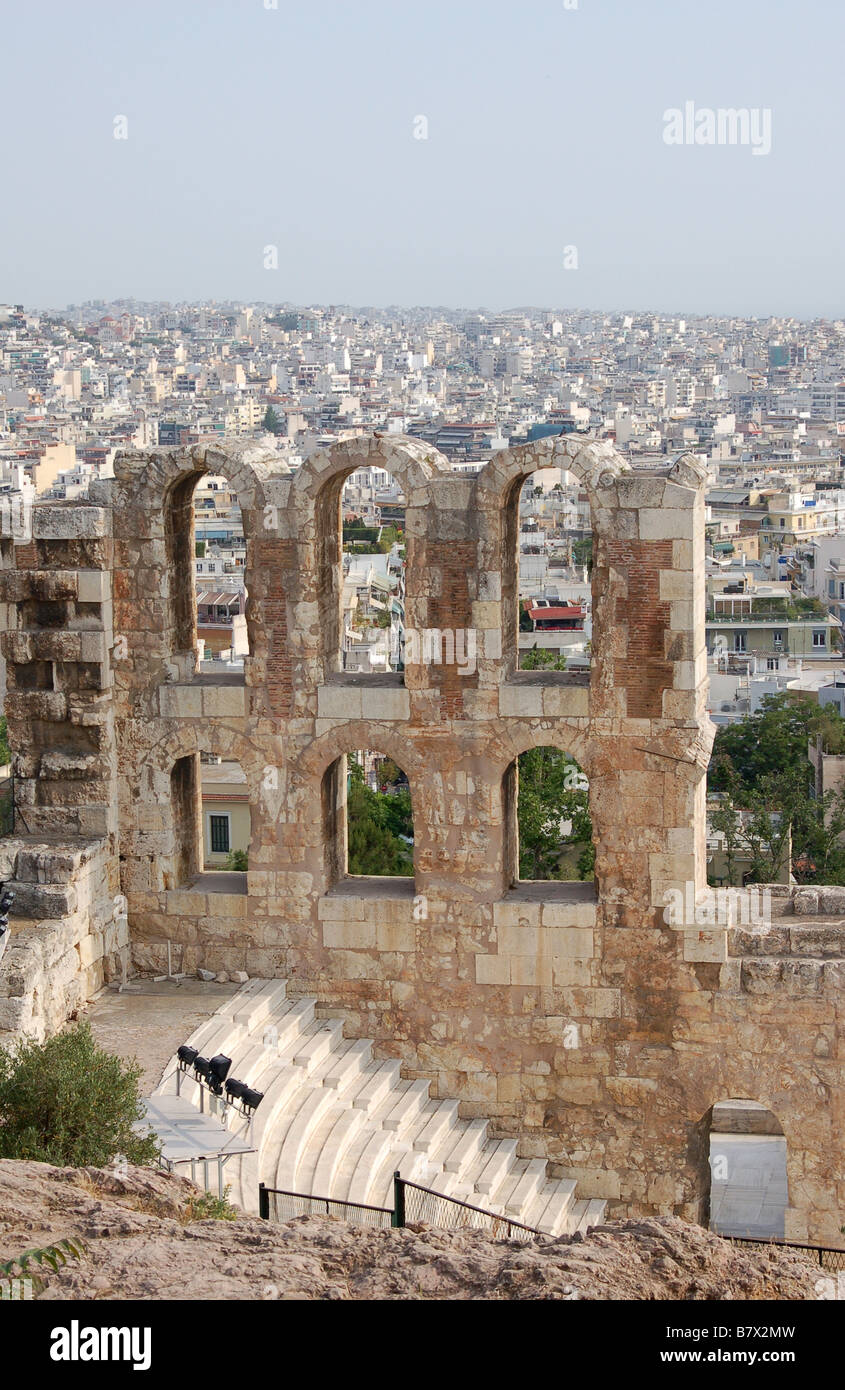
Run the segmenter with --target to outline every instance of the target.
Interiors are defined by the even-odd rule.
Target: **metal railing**
[[[775,1247],[804,1252],[810,1252],[821,1268],[831,1272],[845,1271],[845,1247],[827,1247],[810,1244],[787,1241],[779,1238],[768,1239],[737,1236],[724,1236],[723,1238],[734,1244],[747,1245],[762,1248]]]
[[[485,1231],[495,1239],[512,1239],[530,1241],[541,1235],[540,1231],[504,1215],[495,1213],[404,1180],[396,1173],[394,1179],[395,1225],[400,1226],[421,1222],[448,1229],[475,1229]]]
[[[259,1185],[259,1214],[263,1219],[282,1224],[299,1216],[320,1215],[336,1216],[352,1224],[387,1229],[394,1225],[394,1211],[390,1209],[276,1189],[267,1188],[263,1183]]]
[[[263,1183],[259,1185],[259,1213],[262,1218],[282,1223],[303,1215],[333,1215],[350,1223],[378,1228],[400,1228],[420,1222],[445,1229],[473,1229],[485,1231],[495,1239],[532,1240],[541,1235],[540,1231],[505,1215],[495,1213],[402,1179],[400,1173],[395,1173],[393,1185],[394,1204],[392,1208],[385,1208],[296,1192],[268,1188]]]

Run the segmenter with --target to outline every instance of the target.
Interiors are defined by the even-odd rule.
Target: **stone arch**
[[[116,569],[125,568],[125,581],[121,588],[128,609],[150,600],[149,592],[137,592],[139,577],[158,570],[161,580],[159,626],[163,662],[177,679],[187,679],[194,673],[196,644],[196,602],[194,581],[193,496],[200,477],[215,473],[225,478],[240,506],[247,551],[245,576],[247,591],[254,566],[254,543],[260,533],[266,505],[266,486],[284,467],[264,447],[248,443],[229,447],[199,446],[117,454],[114,466],[119,491],[115,501]],[[249,600],[245,612],[249,652],[254,653],[258,645]]]
[[[202,843],[201,810],[202,791],[199,755],[205,752],[239,764],[246,778],[250,816],[250,848],[259,846],[264,825],[261,795],[261,780],[266,771],[265,762],[247,738],[212,721],[206,723],[197,722],[183,723],[152,746],[138,768],[138,785],[163,808],[165,825],[169,825],[173,839],[169,855],[180,867],[176,877],[184,878],[186,868],[201,873],[202,865],[199,849]],[[164,854],[158,867],[166,887],[168,854]],[[190,853],[185,846],[186,837],[194,842]],[[183,800],[173,800],[176,791]]]
[[[342,538],[341,499],[345,480],[357,469],[372,467],[385,469],[402,485],[406,500],[406,606],[414,609],[418,587],[416,556],[418,536],[424,534],[424,527],[414,525],[414,513],[422,516],[430,498],[430,484],[440,474],[448,472],[448,462],[435,450],[410,439],[377,433],[374,437],[357,437],[340,443],[307,459],[292,480],[291,505],[298,520],[300,535],[312,543],[302,557],[303,584],[317,597],[324,680],[340,671],[341,571]]]
[[[298,787],[304,791],[312,808],[312,823],[320,823],[321,829],[323,891],[327,891],[349,876],[346,865],[346,787],[339,774],[343,759],[348,753],[361,748],[376,750],[389,756],[407,775],[414,826],[425,826],[427,807],[422,804],[424,765],[409,740],[397,734],[388,726],[366,721],[356,721],[338,727],[314,740],[297,764],[291,766],[291,788],[294,795]]]
[[[340,442],[327,450],[313,453],[294,474],[292,489],[292,505],[305,510],[314,505],[328,486],[337,489],[338,499],[345,479],[354,471],[368,467],[378,467],[390,472],[402,485],[409,506],[426,506],[429,484],[438,474],[451,472],[448,462],[436,449],[404,436],[394,436],[377,432],[372,436],[362,436]],[[419,496],[421,490],[427,495]]]
[[[630,469],[610,442],[570,434],[545,438],[496,453],[477,475],[473,495],[481,529],[480,571],[496,576],[491,587],[499,592],[502,654],[501,677],[507,681],[518,670],[518,519],[520,494],[526,479],[540,468],[559,467],[572,472],[585,487],[589,500],[594,533],[600,548],[601,536],[609,530],[610,508],[617,505],[616,481]],[[600,556],[595,555],[593,573],[594,631],[599,595],[595,580]]]
[[[585,728],[555,720],[544,721],[542,727],[523,725],[508,730],[500,745],[504,757],[500,755],[495,764],[495,784],[499,794],[498,801],[501,842],[501,855],[503,891],[507,891],[519,880],[518,781],[518,760],[521,754],[533,748],[552,747],[574,758],[587,778],[592,792],[591,763],[591,744]],[[592,811],[593,799],[591,794],[590,801]]]
[[[188,476],[220,475],[225,478],[236,495],[244,517],[244,528],[253,524],[254,515],[266,505],[266,483],[272,477],[288,474],[290,470],[263,446],[250,442],[242,444],[206,445],[138,451],[123,451],[117,454],[114,465],[115,478],[152,517],[162,508],[166,494]]]

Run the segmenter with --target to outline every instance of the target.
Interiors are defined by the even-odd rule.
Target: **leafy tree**
[[[6,766],[11,760],[11,754],[8,742],[8,733],[6,716],[0,717],[0,765]]]
[[[272,405],[268,404],[263,419],[263,429],[276,435],[280,433],[282,426],[280,419]]]
[[[227,859],[226,868],[229,871],[239,871],[244,872],[248,870],[248,852],[243,850],[236,849],[231,851]]]
[[[404,834],[413,838],[410,795],[407,790],[385,794],[372,791],[366,784],[361,766],[351,757],[348,761],[349,779],[347,797],[348,872],[354,875],[413,876],[412,850],[399,836]]]
[[[154,1133],[139,1134],[133,1126],[145,1116],[139,1091],[140,1065],[110,1054],[96,1044],[88,1022],[82,1022],[40,1044],[26,1039],[10,1049],[0,1048],[0,1158],[28,1159],[63,1166],[107,1166],[119,1153],[135,1164],[146,1165],[156,1162],[160,1143]]]
[[[528,750],[519,756],[518,815],[520,853],[519,874],[521,879],[562,879],[561,854],[566,843],[591,845],[592,833],[587,791],[578,785],[580,769],[574,760],[555,748],[541,747]],[[561,832],[561,822],[572,821],[571,832],[565,838]],[[593,865],[583,856],[585,872],[589,872]]]
[[[819,800],[812,795],[812,774],[807,755],[809,743],[819,740],[824,753],[845,753],[845,723],[834,706],[819,706],[808,697],[782,694],[764,698],[759,711],[732,726],[718,730],[709,776],[710,787],[721,794],[721,805],[710,817],[712,826],[724,833],[731,849],[728,871],[731,880],[740,844],[751,856],[749,876],[752,881],[771,881],[781,873],[791,840],[793,873],[801,882],[845,882],[845,849],[841,838],[845,830],[845,795],[829,793]]]
[[[737,784],[750,790],[764,777],[788,767],[801,768],[809,787],[810,769],[807,757],[808,742],[820,734],[826,751],[833,752],[845,749],[845,723],[834,707],[818,705],[808,697],[795,698],[786,693],[763,698],[759,711],[733,725],[720,728],[715,740],[709,778],[710,790],[721,791]]]
[[[520,670],[540,670],[544,669],[561,671],[566,669],[566,656],[562,653],[557,653],[548,649],[534,647],[524,652],[520,655]]]
[[[574,542],[572,547],[573,559],[575,563],[582,566],[586,565],[589,573],[592,571],[593,563],[593,537],[589,536]]]
[[[385,757],[379,766],[379,781],[392,787],[403,780],[403,775],[400,769],[393,759]]]

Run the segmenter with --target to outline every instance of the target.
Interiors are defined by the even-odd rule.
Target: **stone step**
[[[435,1109],[431,1112],[425,1111],[426,1121],[423,1127],[414,1137],[413,1148],[415,1152],[431,1154],[438,1145],[443,1142],[447,1134],[455,1129],[459,1121],[459,1102],[451,1100],[434,1101]]]
[[[468,1122],[456,1141],[449,1148],[443,1162],[443,1169],[447,1174],[461,1175],[478,1156],[487,1140],[489,1121],[482,1119],[473,1119]]]
[[[286,999],[286,984],[285,980],[271,981],[254,980],[249,982],[234,996],[219,1007],[218,1013],[229,1017],[242,1024],[251,1031],[257,1028],[262,1021],[279,1012]]]
[[[545,1159],[538,1158],[527,1161],[525,1170],[508,1197],[503,1199],[505,1212],[520,1220],[524,1220],[524,1213],[534,1198],[541,1190],[547,1180],[547,1163]],[[497,1200],[501,1200],[497,1195]]]
[[[372,1061],[372,1043],[368,1040],[352,1040],[345,1052],[338,1048],[334,1055],[332,1065],[323,1078],[323,1085],[343,1094],[356,1079],[363,1074]]]
[[[380,1104],[400,1080],[400,1063],[395,1060],[378,1063],[376,1071],[371,1075],[365,1075],[365,1081],[352,1100],[353,1108],[363,1109],[370,1113]]]
[[[558,1235],[565,1233],[569,1228],[572,1207],[575,1200],[576,1182],[570,1179],[560,1179],[547,1182],[529,1207],[523,1222],[545,1234]]]
[[[331,1112],[332,1123],[320,1150],[310,1183],[310,1190],[319,1195],[334,1195],[340,1168],[353,1140],[367,1123],[367,1117],[364,1111],[346,1108],[337,1108]]]
[[[401,1157],[407,1153],[407,1147],[397,1141],[397,1136],[390,1131],[378,1130],[371,1138],[360,1155],[350,1182],[348,1200],[371,1205],[388,1205],[383,1199],[386,1189],[383,1183],[379,1187],[379,1176],[382,1168],[391,1173],[400,1165]],[[379,1193],[377,1197],[372,1196],[374,1192]]]
[[[343,1038],[343,1021],[339,1019],[317,1020],[307,1029],[293,1055],[294,1065],[302,1067],[308,1074],[312,1073],[320,1062],[328,1058],[337,1048]]]
[[[585,1234],[590,1227],[603,1223],[605,1217],[606,1205],[606,1201],[599,1199],[589,1199],[587,1202],[587,1210],[578,1226],[578,1230]]]
[[[382,1121],[382,1128],[398,1133],[405,1130],[419,1115],[425,1106],[430,1103],[430,1082],[419,1080],[401,1083],[403,1088],[394,1105]]]
[[[337,1098],[331,1090],[320,1087],[311,1089],[291,1120],[281,1145],[276,1166],[276,1186],[288,1190],[308,1190],[304,1184],[297,1185],[298,1170],[304,1154],[318,1125],[325,1113],[337,1104]]]
[[[475,1180],[473,1185],[475,1193],[481,1196],[490,1196],[501,1181],[516,1157],[517,1140],[493,1141],[493,1149],[489,1154],[485,1151],[484,1156],[486,1160],[480,1174]]]

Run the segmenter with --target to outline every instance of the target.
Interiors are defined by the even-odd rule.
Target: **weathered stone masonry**
[[[843,1218],[841,935],[831,928],[815,955],[790,962],[734,930],[668,927],[662,918],[667,888],[705,887],[705,775],[713,733],[705,709],[703,473],[687,458],[658,472],[632,471],[608,444],[559,437],[498,454],[475,479],[453,475],[444,459],[417,441],[379,436],[342,443],[290,475],[256,448],[161,450],[119,456],[114,481],[94,484],[89,503],[37,506],[32,543],[2,549],[9,725],[27,831],[15,852],[19,879],[30,839],[47,855],[84,850],[105,867],[86,909],[86,934],[102,945],[94,980],[115,973],[121,948],[120,893],[125,893],[135,965],[161,969],[170,940],[178,966],[287,977],[291,993],[316,993],[352,1034],[375,1038],[380,1055],[401,1057],[407,1077],[432,1078],[437,1095],[460,1099],[464,1116],[491,1116],[500,1134],[519,1135],[523,1156],[548,1156],[584,1195],[607,1198],[611,1215],[641,1209],[707,1218],[709,1113],[716,1100],[746,1096],[770,1107],[788,1138],[791,1236],[837,1241]],[[350,677],[339,671],[340,494],[345,477],[368,464],[389,469],[407,495],[406,625],[476,631],[476,671],[461,676],[455,665],[408,665],[404,676]],[[538,466],[566,466],[590,493],[594,525],[594,649],[591,676],[517,671],[516,514],[521,483]],[[202,473],[224,474],[240,498],[247,541],[249,655],[243,681],[194,675],[191,491]],[[516,756],[543,743],[570,751],[588,773],[596,847],[596,885],[513,885]],[[415,882],[350,879],[344,875],[341,757],[361,746],[389,753],[409,776],[415,823]],[[191,886],[185,840],[195,833],[196,762],[202,750],[240,761],[249,782],[252,826],[247,896]],[[19,942],[44,928],[42,904]]]

